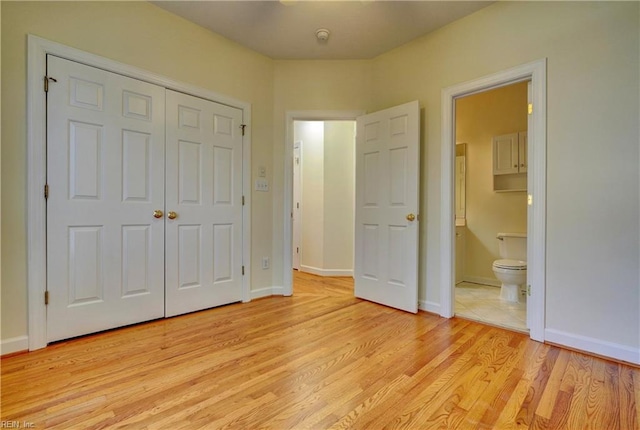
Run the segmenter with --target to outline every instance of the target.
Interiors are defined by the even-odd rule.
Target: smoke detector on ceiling
[[[316,36],[318,40],[319,41],[324,42],[328,40],[330,33],[331,32],[327,29],[322,28],[317,30],[316,31]]]

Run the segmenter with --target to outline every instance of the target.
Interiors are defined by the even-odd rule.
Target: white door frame
[[[46,307],[44,303],[44,296],[46,289],[46,208],[43,192],[46,179],[46,98],[43,89],[43,80],[46,74],[46,55],[51,54],[74,61],[199,97],[240,109],[243,113],[243,121],[246,125],[243,141],[243,182],[242,186],[245,203],[243,210],[243,264],[245,268],[242,290],[242,302],[250,302],[251,264],[251,188],[250,183],[251,161],[251,105],[247,103],[199,87],[184,83],[144,70],[76,49],[32,35],[28,35],[27,104],[27,278],[28,304],[28,337],[29,351],[47,346],[46,325]]]
[[[546,271],[546,89],[546,58],[443,89],[442,94],[441,200],[441,284],[440,288],[441,304],[441,316],[449,318],[454,315],[454,274],[455,209],[454,205],[455,115],[455,99],[522,81],[531,80],[533,112],[528,133],[528,170],[527,177],[529,202],[527,229],[528,242],[527,249],[527,283],[531,288],[531,294],[528,298],[529,306],[528,319],[531,339],[542,342],[544,338]]]
[[[295,120],[306,121],[355,120],[366,112],[360,110],[346,111],[286,111],[286,127],[283,172],[284,170],[283,235],[283,296],[291,296],[293,292],[292,239],[292,219],[291,217],[293,205],[293,158],[294,130],[293,126]]]
[[[295,269],[300,270],[300,266],[301,254],[300,250],[301,240],[300,236],[302,228],[302,208],[298,206],[298,217],[292,216],[292,260],[293,258],[292,268]],[[292,201],[292,213],[295,213],[295,208],[293,208],[293,204],[295,201],[296,190],[300,196],[298,204],[300,204],[302,193],[302,149],[303,141],[294,141],[294,161],[293,192],[294,200]],[[296,149],[298,152],[298,176],[295,175],[295,157]],[[294,244],[298,249],[297,253],[293,253]]]

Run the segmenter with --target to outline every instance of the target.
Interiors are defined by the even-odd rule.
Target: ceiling
[[[213,1],[152,1],[158,6],[273,59],[367,59],[372,58],[446,25],[489,5],[492,1],[419,1],[369,0],[339,1],[325,0]],[[319,41],[316,37],[316,29],[326,28],[331,32],[327,41]]]

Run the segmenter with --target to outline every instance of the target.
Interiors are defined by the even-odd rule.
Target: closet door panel
[[[166,316],[172,316],[239,301],[242,297],[242,138],[241,130],[242,111],[206,100],[167,90],[166,127],[167,142],[166,181],[166,209],[167,213],[166,236]]]
[[[50,55],[47,59],[48,75],[56,79],[50,83],[47,98],[47,180],[49,187],[47,206],[47,287],[49,294],[47,313],[47,336],[49,342],[157,318],[164,316],[164,218],[154,218],[154,211],[164,208],[164,116],[165,94],[164,88]]]

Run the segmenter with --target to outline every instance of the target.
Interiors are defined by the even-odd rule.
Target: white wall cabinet
[[[528,136],[526,131],[522,132],[514,133],[493,137],[493,161],[494,191],[527,191],[526,175],[528,162],[527,157]]]
[[[493,137],[493,174],[496,175],[504,174],[523,173],[527,171],[527,131],[516,133]]]

